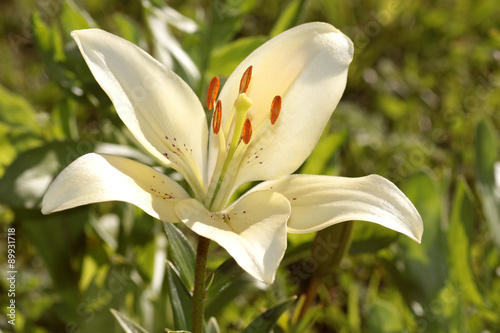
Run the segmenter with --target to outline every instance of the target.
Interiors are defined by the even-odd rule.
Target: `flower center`
[[[223,106],[221,100],[216,100],[220,83],[218,78],[214,77],[210,83],[207,94],[207,106],[210,110],[215,106],[212,119],[212,130],[219,145],[219,150],[216,164],[207,195],[206,206],[210,211],[213,207],[216,211],[224,207],[228,199],[238,168],[244,153],[251,144],[252,139],[256,136],[267,122],[265,119],[254,127],[249,117],[247,116],[253,104],[252,99],[246,95],[252,79],[252,66],[249,66],[242,76],[239,87],[239,93],[234,102],[231,110],[227,115],[225,124],[222,124]],[[280,95],[274,97],[271,103],[270,114],[269,118],[271,125],[275,124],[280,114],[282,102]],[[227,171],[232,169],[232,173]]]

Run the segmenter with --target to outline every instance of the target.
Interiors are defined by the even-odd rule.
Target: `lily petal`
[[[79,158],[72,163],[59,174],[50,186],[43,199],[42,206],[42,213],[46,214],[92,203],[111,201],[122,201],[132,203],[150,215],[163,221],[172,222],[180,222],[174,211],[174,206],[179,200],[189,198],[188,193],[174,180],[150,167],[126,158],[112,155],[90,153]]]
[[[277,270],[286,248],[286,222],[290,213],[290,205],[287,199],[280,194],[270,191],[258,191],[245,196],[221,212],[217,213],[210,212],[199,202],[193,199],[189,199],[178,202],[175,207],[178,217],[191,229],[196,233],[217,242],[231,255],[242,268],[255,278],[268,284],[273,282]]]
[[[271,190],[281,193],[291,202],[292,211],[288,224],[288,233],[306,233],[320,230],[334,224],[351,220],[362,220],[376,223],[404,234],[420,244],[423,231],[423,222],[417,210],[407,197],[390,181],[378,175],[372,175],[356,178],[309,175],[291,175],[280,180],[264,182],[255,187],[252,191]]]
[[[90,69],[98,82],[111,99],[121,119],[140,143],[153,155],[182,174],[194,189],[204,188],[206,184],[206,153],[208,129],[202,105],[192,90],[184,81],[137,46],[119,37],[98,29],[72,31],[73,37]]]
[[[229,111],[237,96],[240,79],[245,70],[251,65],[253,66],[252,77],[247,93],[253,104],[247,115],[254,128],[258,128],[260,123],[264,125],[259,132],[254,134],[240,164],[235,187],[248,181],[276,179],[294,172],[311,153],[337,104],[345,88],[348,68],[353,56],[353,45],[349,38],[329,24],[316,22],[301,25],[285,32],[272,39],[257,49],[242,62],[228,79],[219,96],[223,106],[222,126],[225,126],[229,112],[224,112],[225,108]],[[270,124],[270,109],[273,98],[278,95],[282,97],[282,106],[280,114],[274,125]],[[218,141],[211,132],[210,163],[217,157],[215,151],[218,147]]]

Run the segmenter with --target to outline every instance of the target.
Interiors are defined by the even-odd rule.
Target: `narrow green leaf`
[[[301,174],[336,175],[336,170],[334,165],[335,153],[347,140],[347,131],[336,132],[334,133],[328,133],[326,129],[314,150],[301,168]]]
[[[207,279],[206,284],[207,294],[207,298],[213,297],[218,294],[225,289],[239,277],[245,272],[235,261],[232,256],[219,266]]]
[[[0,84],[0,172],[0,176],[3,172],[3,167],[7,166],[14,160],[17,153],[32,148],[41,144],[42,140],[40,134],[40,130],[36,120],[36,112],[32,106],[25,98],[10,91]]]
[[[124,329],[126,333],[148,333],[146,330],[136,323],[123,314],[118,311],[114,309],[110,309],[111,312],[117,320],[122,328]]]
[[[182,281],[187,289],[187,290],[192,291],[194,287],[194,274],[196,255],[192,246],[184,235],[173,223],[163,222],[164,230],[167,238],[168,254],[170,261],[172,262],[179,273]]]
[[[477,126],[475,135],[476,175],[476,181],[487,223],[495,245],[500,251],[500,200],[494,195],[495,187],[494,164],[498,159],[498,145],[497,140],[493,126],[490,122],[482,121]]]
[[[206,327],[205,329],[206,333],[221,333],[219,326],[215,317],[210,317],[210,318],[207,322]]]
[[[233,306],[236,298],[242,295],[249,295],[255,293],[259,288],[257,284],[255,283],[255,279],[246,275],[242,275],[241,277],[231,284],[230,284],[223,290],[218,294],[211,298],[207,298],[205,309],[205,317],[214,317],[219,318],[223,314],[226,307],[230,307]]]
[[[240,38],[233,42],[224,45],[214,51],[211,56],[209,74],[212,76],[219,75],[228,77],[238,65],[244,59],[253,51],[267,40],[267,37],[261,36],[250,37]]]
[[[287,6],[281,13],[281,14],[277,20],[271,31],[270,36],[273,37],[291,28],[299,23],[300,17],[303,12],[303,8],[305,4],[306,0],[294,0],[290,2],[287,2]]]
[[[139,46],[145,43],[140,26],[132,19],[120,13],[116,13],[112,16],[117,26],[119,34],[118,35],[127,40]]]
[[[72,89],[75,85],[76,81],[80,78],[66,68],[68,58],[69,50],[64,48],[64,39],[69,39],[69,34],[63,37],[57,25],[49,25],[44,22],[38,12],[34,12],[32,15],[32,23],[35,43],[43,61],[45,69],[50,75],[51,79],[58,83],[61,88],[73,94]],[[79,58],[73,58],[72,61],[76,59],[79,61],[74,64],[79,68],[83,65],[84,61],[80,54]],[[73,52],[77,52],[76,47]]]
[[[450,265],[450,273],[454,279],[460,286],[461,290],[465,290],[466,298],[477,306],[482,307],[484,303],[481,295],[478,290],[477,285],[474,279],[471,264],[471,246],[473,239],[473,224],[475,216],[475,208],[472,199],[472,195],[465,181],[459,179],[453,204],[452,212],[448,236],[448,245]]]
[[[168,282],[169,294],[174,317],[174,323],[175,329],[179,330],[186,329],[191,329],[192,321],[192,297],[181,280],[178,274],[172,266],[170,262],[167,269],[168,277]]]
[[[61,11],[61,18],[62,26],[68,38],[71,31],[81,29],[88,29],[96,26],[96,24],[88,13],[77,5],[71,0],[66,0],[63,5]]]
[[[243,333],[263,333],[270,332],[271,330],[282,315],[296,299],[296,297],[293,297],[269,309],[253,320],[251,324],[246,327]]]
[[[491,122],[481,121],[477,126],[475,136],[476,169],[477,176],[481,183],[488,184],[494,184],[494,164],[497,159],[498,149],[498,145],[495,133],[495,131]]]
[[[23,97],[7,90],[4,86],[0,84],[0,122],[10,126],[13,128],[20,128],[36,133],[40,133],[39,127],[35,119],[36,113],[31,104]]]

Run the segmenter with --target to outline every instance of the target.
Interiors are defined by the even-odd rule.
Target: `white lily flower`
[[[208,109],[215,108],[210,131],[207,125],[204,109],[193,91],[177,76],[136,46],[114,35],[95,29],[76,31],[72,34],[95,78],[110,97],[120,117],[135,137],[154,156],[183,175],[192,190],[193,198],[173,180],[152,168],[122,157],[109,155],[87,154],[76,160],[57,177],[45,195],[42,210],[45,214],[94,202],[118,200],[132,203],[154,217],[167,222],[182,222],[198,234],[214,241],[226,249],[241,267],[254,277],[266,283],[271,283],[286,249],[286,232],[312,232],[343,221],[360,219],[373,222],[398,231],[419,242],[423,231],[422,220],[413,205],[395,185],[378,175],[353,179],[338,177],[303,175],[291,175],[311,153],[345,89],[348,68],[353,56],[353,43],[338,30],[326,23],[308,23],[289,30],[270,40],[245,59],[228,79],[217,99],[219,82],[216,77],[211,82],[207,98]],[[232,192],[245,182],[265,180],[228,207]]]

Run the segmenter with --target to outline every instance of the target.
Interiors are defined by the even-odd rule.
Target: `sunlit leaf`
[[[263,333],[270,332],[275,325],[278,320],[285,311],[289,308],[291,304],[295,301],[296,297],[293,297],[269,309],[263,313],[250,323],[242,332],[245,333]]]
[[[498,160],[498,144],[494,129],[490,122],[483,121],[478,124],[476,129],[475,140],[475,148],[476,174],[477,178],[476,182],[480,194],[484,212],[486,216],[486,220],[490,229],[490,233],[497,248],[500,250],[500,199],[495,196],[494,189],[495,184],[494,167],[495,160]]]
[[[206,333],[221,333],[219,326],[216,319],[213,317],[212,317],[207,321],[206,328]]]
[[[67,0],[62,4],[61,14],[60,19],[61,17],[62,26],[66,34],[66,38],[70,39],[69,38],[69,33],[74,30],[91,28],[96,26],[95,22],[88,13],[73,2],[73,0]]]
[[[460,286],[467,296],[465,297],[477,306],[483,306],[484,302],[482,297],[478,290],[471,266],[471,245],[474,239],[474,231],[473,225],[475,217],[475,208],[470,191],[465,181],[459,179],[453,204],[448,236],[448,245],[450,261],[450,273]]]
[[[40,129],[36,120],[36,112],[29,102],[21,96],[13,93],[9,91],[0,84],[0,177],[3,173],[2,167],[10,164],[19,151],[26,150],[41,144]]]
[[[259,289],[255,282],[256,280],[250,277],[246,274],[243,274],[237,279],[218,294],[213,296],[212,298],[207,298],[205,309],[205,316],[219,318],[223,314],[227,307],[234,305],[235,299],[241,295],[249,295]]]
[[[305,0],[294,0],[287,3],[286,8],[282,11],[271,31],[270,36],[273,37],[284,31],[293,27],[299,23],[300,16],[304,13],[303,9],[306,2]]]
[[[182,329],[191,328],[192,320],[192,298],[190,294],[187,289],[186,289],[177,272],[176,272],[171,265],[167,266],[168,278],[168,284],[169,296],[171,301],[172,309],[174,315],[174,319],[175,329],[181,330]]]
[[[211,76],[219,76],[228,77],[237,66],[244,59],[253,51],[267,40],[267,37],[261,36],[254,36],[250,37],[240,38],[235,41],[226,44],[217,49],[212,53],[209,72]]]
[[[36,133],[40,133],[39,127],[35,118],[36,112],[29,102],[21,96],[7,90],[4,86],[0,84],[0,123],[6,124],[12,128],[17,128]]]
[[[328,133],[325,131],[311,154],[304,164],[301,169],[301,173],[308,174],[316,174],[335,175],[336,167],[333,162],[335,158],[335,152],[347,141],[347,131],[343,131],[336,133]]]
[[[174,265],[179,273],[183,283],[188,290],[192,291],[194,287],[195,251],[185,236],[173,223],[163,222],[164,230],[167,238],[168,254],[170,260]]]
[[[148,333],[147,331],[138,324],[133,321],[126,316],[114,309],[110,309],[111,312],[115,317],[119,323],[121,327],[125,330],[126,333]]]
[[[218,294],[225,289],[239,277],[244,273],[243,269],[236,263],[232,257],[230,257],[213,272],[207,279],[207,293],[206,297],[209,298],[213,297]]]
[[[130,41],[135,44],[141,46],[145,46],[145,41],[143,37],[142,32],[139,25],[132,19],[120,13],[115,13],[113,16],[115,22],[118,28],[118,35],[125,39]]]

